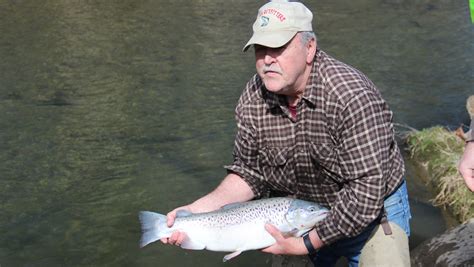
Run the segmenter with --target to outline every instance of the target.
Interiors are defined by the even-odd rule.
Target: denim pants
[[[346,257],[350,267],[354,267],[358,266],[360,254],[363,247],[370,236],[373,230],[379,223],[379,218],[367,226],[360,234],[354,237],[343,239],[322,248],[315,255],[311,257],[311,260],[315,266],[334,266],[340,257]],[[398,189],[384,200],[384,207],[386,211],[388,220],[397,224],[405,231],[408,236],[410,235],[410,230],[409,221],[411,217],[407,191],[405,180]]]

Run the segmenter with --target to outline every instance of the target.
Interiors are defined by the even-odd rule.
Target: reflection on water
[[[139,210],[148,209],[163,212],[199,197],[215,186],[225,174],[222,166],[230,161],[235,126],[233,112],[239,93],[254,70],[252,53],[242,54],[240,50],[250,35],[250,28],[260,2],[251,1],[48,1],[0,0],[0,139],[0,161],[0,266],[111,265],[220,266],[223,254],[200,251],[185,251],[157,244],[138,250],[139,227],[136,215]],[[466,96],[473,92],[473,28],[466,15],[467,7],[461,1],[333,1],[323,0],[309,6],[316,11],[316,26],[320,46],[328,52],[367,73],[379,87],[396,114],[397,121],[422,128],[437,123],[457,125],[467,120],[463,105]],[[414,225],[415,244],[445,228],[438,210],[428,205],[418,206],[412,197],[415,221],[430,218],[439,228],[425,232]],[[248,252],[225,265],[269,266],[269,257],[257,252]],[[411,191],[422,190],[419,185]]]

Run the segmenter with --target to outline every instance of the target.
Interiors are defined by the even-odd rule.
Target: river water
[[[253,53],[242,53],[241,49],[250,36],[256,11],[263,1],[242,0],[238,1],[210,0],[188,1],[142,0],[104,1],[82,0],[0,0],[0,266],[221,266],[222,253],[202,251],[186,251],[156,243],[139,250],[140,231],[137,216],[138,210],[152,210],[164,212],[193,200],[214,188],[225,174],[222,166],[230,162],[235,130],[233,111],[240,92],[254,70]],[[305,2],[315,13],[315,27],[321,48],[333,56],[362,70],[375,82],[395,113],[395,122],[419,128],[440,124],[455,127],[469,121],[463,104],[467,96],[474,93],[474,25],[470,24],[467,1],[425,0],[323,0]],[[432,196],[420,180],[407,157],[409,191],[413,212],[411,246],[415,246],[425,239],[443,231],[448,225],[442,210],[434,207],[428,201]],[[225,266],[270,266],[269,256],[256,252],[246,252]]]

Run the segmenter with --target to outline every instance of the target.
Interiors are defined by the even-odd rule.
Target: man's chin
[[[268,91],[278,94],[279,93],[283,90],[281,85],[277,83],[273,82],[266,80],[268,81],[264,81],[265,87]]]
[[[283,92],[281,91],[284,91],[280,88],[270,87],[265,86],[267,90],[267,91],[277,94],[283,94]]]

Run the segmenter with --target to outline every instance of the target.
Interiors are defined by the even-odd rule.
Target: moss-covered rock
[[[419,131],[414,131],[408,134],[407,141],[411,156],[416,161],[426,168],[429,177],[428,178],[430,182],[437,191],[437,195],[434,200],[434,204],[447,206],[461,223],[474,217],[474,194],[467,189],[462,178],[457,169],[458,162],[463,152],[464,146],[464,141],[462,140],[452,132],[442,127],[434,127]]]

